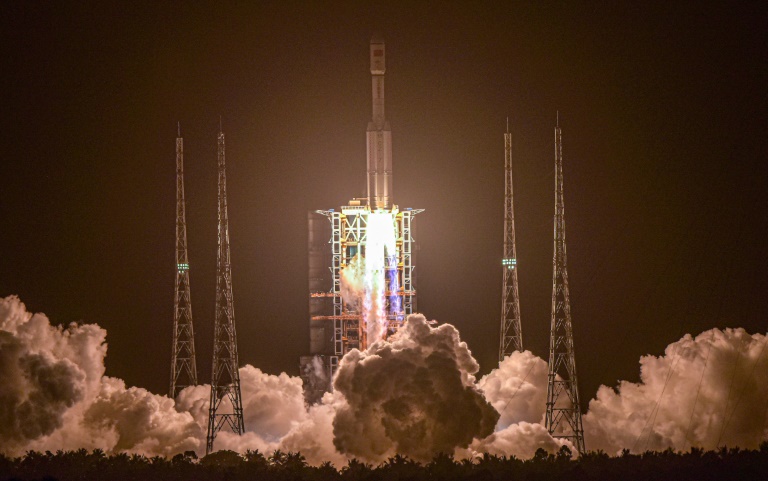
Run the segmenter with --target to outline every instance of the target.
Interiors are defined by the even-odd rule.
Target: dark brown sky
[[[393,130],[395,203],[428,210],[417,218],[419,307],[427,317],[456,324],[486,373],[496,362],[500,313],[503,183],[503,131],[509,115],[513,140],[518,259],[524,345],[546,359],[550,312],[553,196],[553,125],[559,109],[564,140],[566,220],[575,344],[583,400],[591,399],[598,385],[637,379],[639,355],[657,354],[684,333],[729,326],[765,333],[768,308],[765,190],[768,185],[767,153],[768,17],[760,2],[701,2],[691,9],[674,2],[651,8],[637,4],[547,3],[536,7],[504,2],[424,2],[413,8],[318,2],[268,2],[260,6],[135,2],[1,2],[0,7],[0,162],[0,295],[18,294],[30,310],[45,312],[54,322],[93,321],[108,329],[107,373],[160,393],[167,391],[173,302],[175,197],[174,139],[178,120],[184,136],[193,311],[202,379],[210,375],[216,232],[216,132],[221,114],[226,132],[235,309],[241,360],[273,373],[298,374],[298,356],[308,351],[306,210],[334,208],[364,191],[365,131],[370,115],[368,40],[377,31],[387,40],[387,115]]]

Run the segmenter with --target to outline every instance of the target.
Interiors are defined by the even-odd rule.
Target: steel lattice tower
[[[228,225],[225,165],[225,145],[224,134],[220,130],[218,137],[218,242],[217,281],[211,389],[206,454],[212,453],[215,436],[224,426],[228,426],[235,433],[242,434],[244,429],[238,361],[235,320],[234,315]]]
[[[180,134],[179,126],[176,141],[176,177],[177,196],[176,219],[176,280],[175,289],[173,335],[171,370],[169,396],[174,399],[179,391],[188,386],[197,384],[197,376],[191,301],[190,293],[189,266],[187,246],[187,238],[183,168],[183,139]]]
[[[512,160],[511,151],[511,135],[507,121],[507,130],[504,135],[505,145],[505,189],[504,212],[504,250],[502,262],[503,279],[501,327],[500,338],[499,361],[501,362],[515,350],[522,351],[522,333],[521,329],[515,239],[513,191]]]
[[[562,141],[558,114],[558,120],[555,130],[555,206],[554,229],[553,279],[551,328],[548,385],[545,424],[548,431],[553,437],[569,439],[580,453],[585,452],[573,343],[566,256],[563,186]]]

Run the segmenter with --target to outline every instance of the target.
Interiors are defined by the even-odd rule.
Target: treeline
[[[514,480],[612,480],[623,481],[646,480],[703,481],[768,479],[768,442],[764,442],[758,450],[722,449],[708,452],[695,448],[690,452],[678,453],[671,450],[634,455],[626,451],[616,458],[601,452],[590,452],[572,460],[570,451],[565,447],[553,455],[540,448],[531,460],[522,460],[512,457],[488,455],[472,460],[456,460],[447,455],[439,455],[429,463],[420,464],[398,454],[376,467],[353,459],[339,471],[329,463],[310,467],[302,454],[277,451],[268,457],[257,451],[249,451],[243,455],[230,451],[219,451],[198,460],[193,451],[167,458],[124,454],[106,455],[102,450],[86,451],[28,452],[24,457],[12,458],[0,455],[0,480],[71,481],[100,480],[173,481],[256,480],[263,481],[324,480],[363,481],[395,480],[406,481],[434,480],[447,481],[470,480],[479,481]]]

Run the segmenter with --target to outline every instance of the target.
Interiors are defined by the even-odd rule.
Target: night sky
[[[599,385],[639,379],[638,358],[647,354],[660,355],[669,342],[714,327],[739,327],[764,334],[768,317],[768,223],[763,196],[768,183],[768,9],[759,2],[698,2],[689,8],[676,1],[652,8],[637,2],[519,4],[503,2],[425,2],[408,9],[369,2],[243,2],[238,4],[149,2],[1,2],[0,7],[0,167],[0,297],[17,293],[30,311],[46,313],[54,323],[95,322],[108,330],[107,374],[162,394],[168,390],[175,269],[175,140],[178,121],[184,138],[188,230],[194,324],[201,381],[210,381],[216,254],[216,135],[221,114],[226,139],[232,269],[240,359],[270,373],[298,374],[298,356],[308,353],[306,211],[335,208],[365,191],[365,132],[371,112],[368,42],[375,32],[385,37],[387,50],[386,107],[393,134],[394,201],[401,206],[427,209],[416,218],[418,309],[429,318],[456,325],[486,374],[496,364],[501,311],[504,133],[507,116],[512,135],[519,284],[524,346],[547,359],[551,300],[555,118],[559,109],[563,138],[567,245],[574,338],[582,401],[586,405]]]

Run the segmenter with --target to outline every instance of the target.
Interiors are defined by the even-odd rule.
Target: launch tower
[[[244,425],[242,408],[235,321],[234,314],[228,224],[225,161],[225,143],[224,134],[220,130],[218,137],[218,248],[216,297],[212,373],[206,454],[211,454],[216,435],[225,426],[235,433],[241,435],[244,431]]]
[[[187,246],[187,238],[183,168],[183,139],[180,134],[179,125],[176,141],[176,179],[177,195],[176,218],[176,274],[172,354],[169,397],[175,398],[179,391],[188,386],[197,384],[197,375],[195,353],[189,274],[189,264]]]
[[[520,312],[518,290],[518,282],[515,240],[512,164],[511,147],[511,136],[507,119],[507,130],[504,135],[505,147],[505,190],[504,213],[504,237],[502,267],[503,280],[502,295],[502,308],[499,359],[500,363],[515,350],[522,351],[522,334],[520,320]]]
[[[374,36],[370,44],[370,67],[372,82],[372,118],[367,127],[367,190],[365,198],[354,198],[339,209],[320,210],[309,213],[309,265],[310,355],[300,358],[307,402],[315,402],[329,389],[341,358],[352,349],[365,350],[368,345],[397,331],[407,316],[416,311],[413,218],[424,209],[399,208],[392,200],[392,139],[390,126],[385,115],[385,43]],[[362,292],[352,292],[348,282],[352,278],[362,280]],[[320,222],[320,216],[326,217],[329,222]]]
[[[562,148],[561,131],[558,120],[555,130],[555,206],[554,229],[553,278],[552,306],[548,383],[545,424],[548,431],[553,437],[569,439],[581,455],[585,451],[582,422],[579,399],[571,320],[566,254],[563,185]]]

